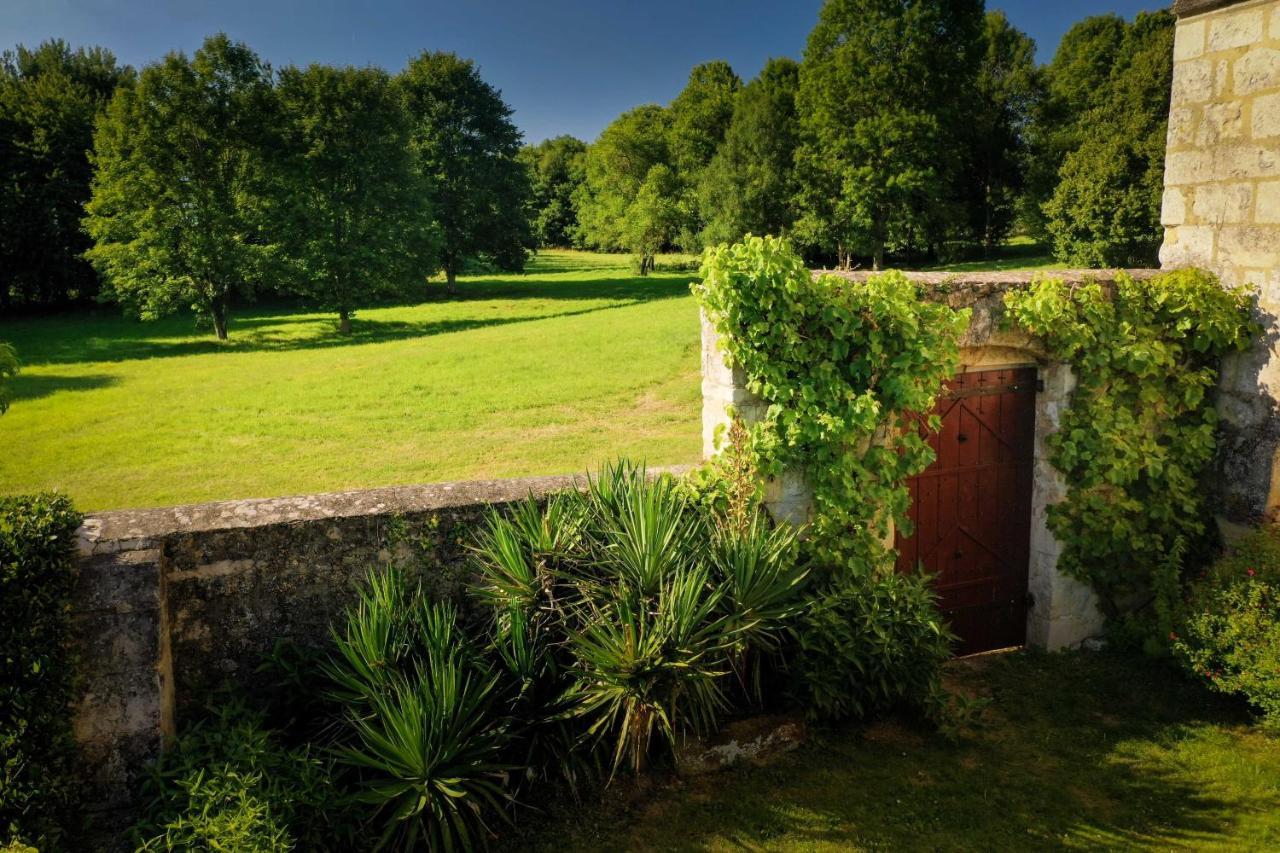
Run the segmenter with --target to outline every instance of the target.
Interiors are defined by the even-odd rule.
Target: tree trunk
[[[339,332],[343,335],[351,335],[351,323],[350,312],[344,309],[339,311]]]
[[[884,268],[885,251],[884,242],[877,239],[874,244],[873,251],[873,271],[880,271]]]
[[[215,304],[211,309],[211,316],[214,328],[215,334],[218,340],[223,341],[227,340],[228,336],[227,327],[227,310],[225,304]]]
[[[450,296],[455,296],[459,295],[459,291],[456,280],[457,276],[457,271],[453,264],[449,263],[445,268],[447,283],[447,291]]]

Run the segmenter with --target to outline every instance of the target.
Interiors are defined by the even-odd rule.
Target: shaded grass
[[[538,258],[526,275],[482,276],[462,280],[463,297],[446,300],[439,287],[427,286],[418,304],[383,306],[359,312],[350,339],[337,334],[333,316],[286,306],[252,306],[239,310],[225,344],[198,330],[190,315],[142,324],[109,311],[0,323],[0,339],[13,341],[25,366],[15,384],[15,404],[0,424],[0,493],[61,489],[88,510],[303,493],[439,480],[572,472],[619,453],[646,458],[654,465],[696,461],[700,450],[697,310],[687,288],[692,273],[661,271],[644,279],[631,273],[627,257],[549,251]]]
[[[1110,655],[1051,655],[1018,653],[953,663],[953,678],[964,690],[991,696],[987,725],[953,745],[934,735],[893,723],[822,731],[809,745],[770,768],[739,770],[688,782],[673,780],[647,794],[612,792],[608,801],[511,840],[514,847],[561,851],[613,849],[660,850],[1280,850],[1280,742],[1253,729],[1239,709],[1189,683],[1159,663]]]

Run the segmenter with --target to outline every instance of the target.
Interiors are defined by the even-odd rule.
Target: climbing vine
[[[884,273],[856,286],[837,276],[813,276],[783,239],[750,237],[743,242],[708,250],[695,293],[721,339],[727,357],[745,372],[749,390],[769,404],[763,418],[751,426],[751,445],[760,473],[776,476],[789,466],[804,470],[813,489],[815,513],[809,541],[814,555],[830,565],[863,568],[884,565],[893,523],[906,527],[909,497],[905,481],[926,468],[934,456],[911,413],[931,413],[943,381],[953,376],[958,360],[958,339],[968,324],[968,313],[922,299],[920,289],[899,273]],[[936,416],[924,416],[931,429],[939,428]]]
[[[1204,538],[1208,521],[1201,478],[1214,453],[1217,415],[1212,398],[1221,356],[1245,347],[1258,330],[1251,318],[1251,295],[1245,290],[1224,288],[1213,275],[1197,270],[1181,270],[1142,280],[1121,274],[1109,289],[1097,283],[1072,286],[1048,278],[1026,290],[1010,292],[1004,299],[1011,319],[1046,342],[1052,356],[1072,366],[1078,385],[1056,431],[1048,440],[1051,464],[1062,473],[1068,488],[1065,500],[1049,508],[1048,524],[1064,550],[1058,564],[1068,573],[1094,586],[1109,617],[1115,618],[1136,593],[1175,595],[1179,585],[1162,573],[1178,570],[1183,550]],[[1171,602],[1156,600],[1157,614]]]

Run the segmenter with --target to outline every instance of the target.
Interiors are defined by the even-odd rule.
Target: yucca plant
[[[779,651],[792,622],[805,608],[803,593],[808,572],[797,560],[798,531],[790,525],[773,526],[762,512],[756,512],[734,524],[721,524],[712,531],[709,555],[715,581],[723,592],[720,608],[734,637],[728,659],[742,686],[757,702],[762,701],[762,659]]]
[[[510,769],[502,758],[510,740],[507,717],[494,707],[498,677],[460,630],[454,606],[428,602],[419,584],[409,584],[397,569],[374,572],[348,616],[344,631],[334,633],[336,652],[324,666],[332,698],[342,703],[345,711],[337,754],[341,762],[358,770],[359,800],[372,806],[385,825],[377,847],[466,850],[485,842],[489,834],[486,815],[503,818],[510,799],[506,786]]]
[[[591,558],[603,575],[602,581],[608,583],[619,580],[643,597],[653,596],[665,581],[699,560],[705,547],[705,529],[696,513],[691,512],[685,497],[673,479],[665,476],[648,478],[643,468],[620,466],[606,470],[606,476],[591,482],[587,498],[593,510]]]
[[[672,744],[680,727],[702,732],[711,728],[724,704],[718,681],[724,674],[724,652],[731,641],[723,617],[717,615],[720,593],[711,588],[704,569],[684,568],[663,579],[654,599],[641,597],[634,589],[624,586],[613,587],[617,594],[605,602],[590,601],[579,614],[581,628],[570,635],[575,683],[567,698],[572,704],[571,714],[588,721],[588,733],[598,738],[614,737],[612,765],[615,771],[626,760],[636,772],[644,767],[655,735]]]

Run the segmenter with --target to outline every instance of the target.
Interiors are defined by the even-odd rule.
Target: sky
[[[175,49],[193,52],[207,35],[221,31],[245,42],[274,66],[315,62],[380,66],[394,72],[423,50],[446,50],[476,60],[485,79],[502,91],[529,143],[565,133],[590,141],[619,113],[644,102],[666,103],[681,90],[693,65],[715,59],[726,59],[744,80],[754,76],[771,56],[801,57],[807,34],[816,21],[821,0],[364,0],[0,0],[0,46],[29,45],[57,36],[75,45],[100,45],[111,49],[120,61],[140,67]],[[1004,10],[1014,25],[1036,38],[1041,62],[1048,61],[1065,31],[1080,18],[1113,11],[1126,17],[1170,4],[1151,0],[988,0],[988,8]]]

